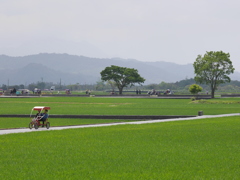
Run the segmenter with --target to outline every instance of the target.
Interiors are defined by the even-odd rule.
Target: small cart
[[[48,130],[50,127],[50,122],[48,120],[50,107],[42,106],[35,106],[31,111],[30,116],[31,122],[30,120],[29,127],[31,129],[33,128],[38,129],[40,127],[46,127]],[[42,119],[45,118],[44,120]],[[47,112],[47,116],[46,114]],[[34,113],[35,112],[37,113]]]

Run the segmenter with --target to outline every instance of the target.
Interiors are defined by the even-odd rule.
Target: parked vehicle
[[[18,94],[29,94],[29,90],[27,89],[19,89],[17,90]]]

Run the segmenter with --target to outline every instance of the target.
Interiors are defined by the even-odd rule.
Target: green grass
[[[6,180],[17,179],[98,179],[107,179],[111,180],[116,179],[132,180],[161,179],[200,179],[239,179],[240,175],[240,145],[239,141],[240,133],[240,124],[239,117],[226,117],[222,118],[215,118],[190,121],[181,121],[149,124],[137,125],[123,125],[107,127],[89,128],[74,129],[54,131],[47,131],[26,133],[3,135],[0,136],[1,150],[0,157],[1,161],[0,166],[0,179]]]
[[[198,111],[204,111],[204,114],[209,115],[219,114],[234,113],[238,113],[240,108],[240,98],[216,99],[205,100],[208,102],[217,101],[217,103],[194,103],[189,99],[170,99],[128,98],[100,98],[78,97],[42,97],[40,98],[0,98],[0,103],[1,109],[0,114],[30,114],[31,109],[35,106],[50,106],[51,108],[50,115],[54,114],[97,115],[197,115]],[[226,104],[225,101],[231,101],[236,103]]]

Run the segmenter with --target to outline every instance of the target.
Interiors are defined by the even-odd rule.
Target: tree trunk
[[[211,98],[214,98],[215,91],[213,90],[215,89],[212,89],[211,94]]]
[[[212,82],[211,87],[211,98],[214,98],[215,90],[216,88],[214,84]]]
[[[123,88],[121,87],[119,87],[119,94],[122,95]]]

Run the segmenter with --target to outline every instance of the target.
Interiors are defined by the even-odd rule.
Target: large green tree
[[[230,55],[231,54],[220,51],[213,52],[215,51],[205,52],[204,56],[198,55],[193,65],[194,67],[194,72],[196,75],[194,79],[195,79],[195,81],[200,83],[210,85],[211,93],[211,97],[214,98],[215,91],[217,90],[218,85],[226,82],[230,82],[231,80],[229,76],[228,75],[234,72],[235,68],[234,70],[232,63],[230,59]]]
[[[115,82],[119,90],[119,94],[122,94],[123,88],[128,86],[132,86],[136,83],[140,84],[143,83],[144,83],[145,79],[138,74],[138,70],[131,68],[115,66],[116,65],[111,65],[113,66],[107,67],[99,74],[101,74],[101,78],[103,81],[107,81],[111,80]]]

